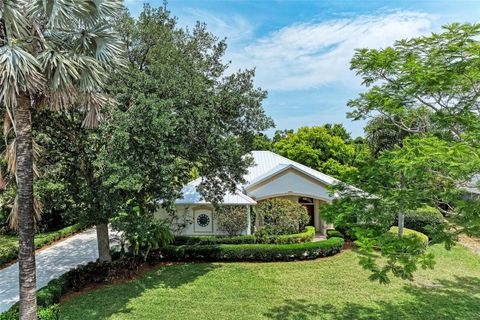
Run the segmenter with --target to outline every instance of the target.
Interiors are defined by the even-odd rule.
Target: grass
[[[448,252],[438,245],[430,249],[438,258],[435,270],[418,270],[414,283],[394,279],[390,285],[381,285],[367,279],[369,274],[358,265],[358,253],[348,250],[336,256],[312,261],[276,263],[204,263],[163,266],[149,272],[139,279],[123,284],[111,286],[73,297],[61,306],[61,319],[287,319],[476,319],[480,314],[480,257],[460,245]]]

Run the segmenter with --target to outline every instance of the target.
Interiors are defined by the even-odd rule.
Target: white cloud
[[[341,19],[324,22],[314,22],[294,24],[283,28],[260,39],[238,51],[228,54],[233,61],[232,69],[256,67],[257,71],[256,77],[258,85],[268,90],[287,90],[310,89],[330,83],[341,83],[345,85],[358,85],[358,81],[353,72],[349,70],[349,62],[353,55],[355,49],[363,47],[374,48],[386,47],[393,44],[395,40],[417,36],[431,30],[434,17],[425,13],[401,11],[375,16],[359,16],[349,19]]]
[[[236,45],[241,43],[244,41],[251,39],[255,28],[253,24],[243,17],[239,15],[226,16],[219,13],[215,13],[195,8],[183,8],[183,14],[179,16],[181,25],[186,25],[190,27],[193,27],[197,21],[203,22],[207,24],[207,29],[216,36],[222,38],[226,37],[228,44]]]

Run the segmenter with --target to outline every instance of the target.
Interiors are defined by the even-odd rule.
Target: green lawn
[[[64,303],[61,308],[61,319],[354,319],[478,319],[480,315],[480,256],[472,254],[468,249],[460,246],[448,252],[438,245],[430,249],[438,257],[435,270],[419,271],[413,283],[394,279],[390,285],[381,285],[367,280],[368,273],[358,266],[357,252],[348,250],[334,257],[312,261],[279,263],[209,263],[187,264],[160,267],[148,273],[140,279],[125,284],[112,286],[78,296]]]

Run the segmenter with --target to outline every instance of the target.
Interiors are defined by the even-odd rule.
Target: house
[[[470,181],[468,181],[465,185],[461,186],[464,190],[465,191],[464,196],[463,194],[464,199],[476,199],[480,198],[480,186],[479,188],[480,182],[480,174],[475,174]]]
[[[330,176],[269,151],[254,151],[250,153],[255,163],[248,169],[248,174],[244,177],[245,183],[237,186],[237,191],[233,194],[228,192],[223,199],[223,205],[245,206],[245,216],[248,226],[242,234],[250,234],[252,229],[251,220],[252,208],[260,201],[273,198],[285,198],[299,203],[305,207],[310,217],[310,225],[314,226],[318,233],[324,234],[326,230],[326,223],[322,219],[321,208],[323,204],[331,202],[333,198],[328,187],[341,181]],[[205,201],[197,190],[197,186],[201,183],[201,177],[187,184],[182,190],[183,197],[175,201],[176,211],[174,215],[167,213],[165,209],[161,208],[156,212],[156,217],[170,220],[174,233],[181,235],[213,235],[222,234],[217,227],[213,205]]]

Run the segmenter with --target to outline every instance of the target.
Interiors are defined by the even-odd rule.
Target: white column
[[[251,234],[251,207],[250,205],[246,205],[247,211],[246,209],[247,213],[247,230],[246,234],[249,235]]]
[[[321,223],[319,213],[319,203],[318,199],[314,199],[314,226],[316,231],[319,232],[321,231]]]

